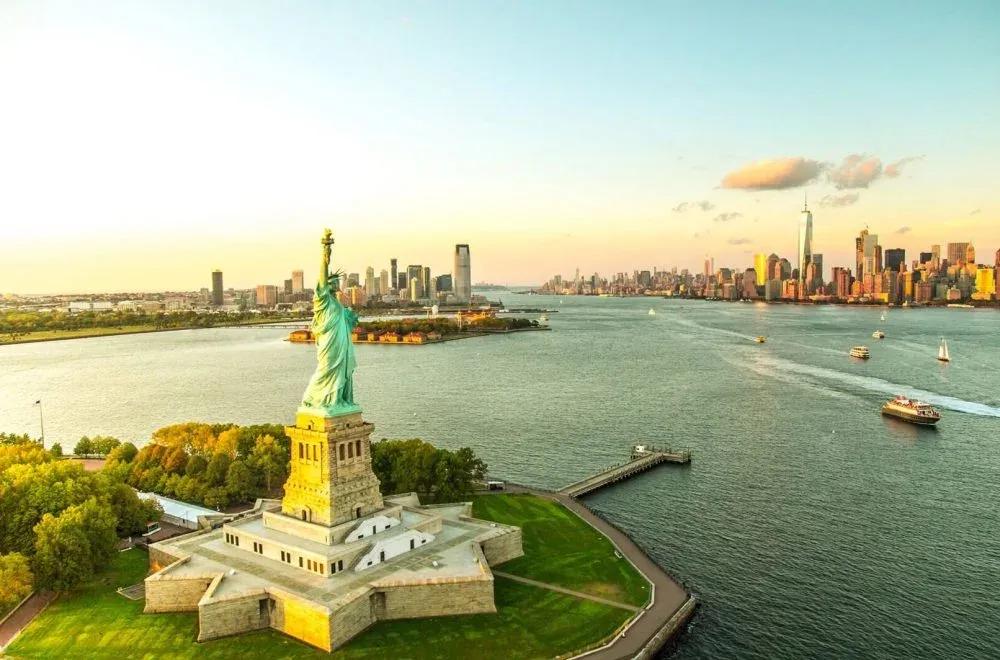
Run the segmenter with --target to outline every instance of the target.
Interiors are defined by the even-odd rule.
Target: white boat
[[[950,357],[946,340],[942,337],[939,349],[937,359],[942,362],[950,362]]]
[[[547,322],[549,321],[549,317],[547,315],[543,314],[537,319],[541,322]]]
[[[648,315],[651,316],[655,316],[656,314],[656,313],[654,309],[650,308],[648,312]]]
[[[880,320],[881,322],[885,322],[886,320],[886,316],[884,310],[881,315]]]
[[[856,346],[852,347],[849,353],[851,357],[854,357],[860,359],[868,359],[871,357],[869,349],[865,346]]]
[[[885,337],[885,333],[881,330],[876,330],[876,331],[872,333],[872,337],[878,339],[884,339]]]

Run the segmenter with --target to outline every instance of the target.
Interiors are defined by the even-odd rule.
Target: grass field
[[[553,501],[528,495],[484,495],[473,498],[473,516],[522,527],[524,556],[506,563],[498,570],[617,601],[643,607],[648,600],[650,591],[648,583],[627,560],[616,558],[612,543],[592,527],[570,511]]]
[[[321,658],[330,656],[271,630],[197,644],[197,614],[142,614],[143,601],[131,601],[117,594],[115,588],[140,582],[147,574],[147,555],[139,549],[120,553],[108,570],[80,589],[55,601],[7,650],[10,658],[93,658],[100,659],[145,658]],[[539,658],[569,653],[594,644],[612,634],[631,617],[628,611],[499,578],[495,581],[495,598],[499,613],[378,623],[333,655],[338,658],[514,657]],[[628,575],[618,565],[605,538],[554,503],[527,496],[497,495],[476,499],[476,514],[501,522],[530,523],[524,534],[525,551],[541,553],[537,560],[507,562],[503,570],[577,590],[589,583],[614,584],[615,576]],[[562,557],[559,548],[574,548],[573,557]],[[558,560],[559,568],[546,570],[546,562]],[[564,581],[578,573],[587,579]],[[631,587],[619,586],[621,593],[630,593]]]
[[[155,331],[156,327],[150,323],[146,325],[115,327],[84,328],[72,330],[59,330],[37,331],[22,335],[12,341],[8,335],[0,335],[0,344],[9,344],[26,343],[67,339],[130,334]]]

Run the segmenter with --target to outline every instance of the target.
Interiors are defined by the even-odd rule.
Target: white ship
[[[856,346],[851,348],[849,353],[851,357],[862,359],[868,359],[871,357],[869,349],[865,346]]]

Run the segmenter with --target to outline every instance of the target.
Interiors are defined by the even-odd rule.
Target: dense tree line
[[[475,490],[475,482],[484,480],[487,472],[487,464],[475,455],[468,446],[454,451],[438,448],[419,439],[399,440],[383,440],[372,444],[372,468],[379,480],[382,493],[388,495],[415,491],[423,502],[452,502],[466,500]]]
[[[287,478],[289,469],[290,441],[281,425],[256,425],[243,427],[231,424],[207,424],[191,422],[164,427],[154,432],[150,443],[141,449],[118,447],[109,456],[109,468],[119,471],[130,485],[142,491],[152,492],[217,509],[236,503],[250,502],[258,498],[275,496]]]
[[[10,310],[0,312],[0,334],[14,338],[39,331],[72,330],[95,328],[122,328],[128,326],[152,326],[156,328],[192,328],[209,327],[283,318],[308,318],[310,313],[270,312],[251,313],[247,312],[202,312],[190,310],[167,313],[155,313],[140,311],[109,311],[68,313],[64,311],[45,312]]]
[[[156,503],[142,499],[112,471],[86,472],[79,463],[57,460],[38,443],[29,439],[15,442],[6,436],[0,446],[0,572],[20,586],[26,583],[46,588],[67,589],[89,578],[114,555],[117,538],[144,532],[148,522],[158,519],[161,513]],[[4,601],[17,595],[1,596]]]

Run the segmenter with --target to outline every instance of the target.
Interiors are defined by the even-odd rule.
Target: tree
[[[207,467],[208,463],[204,456],[198,454],[191,456],[185,470],[185,474],[190,477],[196,477],[204,473]]]
[[[109,454],[112,450],[121,445],[121,442],[116,438],[108,436],[96,436],[90,439],[90,453],[104,455]]]
[[[189,458],[188,454],[183,447],[177,446],[170,450],[163,459],[163,468],[166,473],[171,474],[179,474],[185,472]]]
[[[34,578],[27,558],[19,553],[0,555],[0,613],[6,612],[15,606],[31,593]]]
[[[237,460],[232,462],[228,469],[226,477],[226,489],[233,500],[240,502],[245,502],[253,498],[257,489],[253,473],[245,462],[241,460]]]
[[[114,554],[116,541],[114,516],[109,507],[92,498],[82,504],[69,507],[56,517],[47,512],[35,528],[35,552],[33,560],[33,568],[39,586],[52,589],[67,590],[90,578],[98,567],[105,565]]]
[[[224,485],[227,472],[231,463],[231,458],[226,454],[222,453],[218,453],[213,455],[206,468],[204,481],[210,486],[217,487]]]
[[[383,495],[414,491],[427,501],[434,502],[459,501],[472,495],[476,482],[485,478],[487,466],[470,448],[462,448],[454,452],[444,449],[437,449],[432,445],[418,439],[406,440],[383,440],[372,445],[372,468],[379,480]]]
[[[62,456],[62,448],[60,443],[53,443],[49,450],[49,452],[54,458],[58,458]]]
[[[229,495],[227,490],[223,487],[214,487],[206,490],[204,496],[204,505],[215,509],[221,510],[229,505]]]
[[[267,496],[272,493],[274,486],[283,482],[288,476],[289,452],[280,446],[273,436],[268,434],[259,437],[249,459],[250,465],[263,476]]]
[[[118,537],[126,537],[145,532],[148,523],[159,520],[162,515],[162,510],[154,499],[140,498],[132,488],[122,482],[112,482],[108,487],[110,505],[116,519],[116,533]]]
[[[126,442],[117,446],[108,453],[107,458],[107,463],[126,463],[131,463],[136,457],[138,450],[134,444],[130,442]]]
[[[83,436],[78,442],[74,448],[74,454],[79,456],[86,455],[93,453],[92,445],[90,440],[87,436]]]

